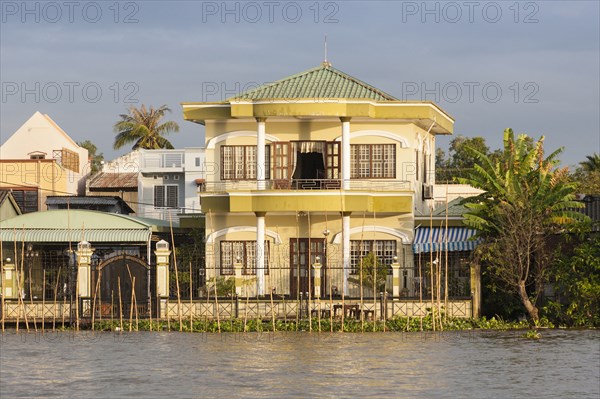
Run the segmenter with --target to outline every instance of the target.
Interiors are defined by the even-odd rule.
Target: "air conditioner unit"
[[[423,199],[433,199],[434,197],[433,189],[433,185],[425,184],[423,184]]]

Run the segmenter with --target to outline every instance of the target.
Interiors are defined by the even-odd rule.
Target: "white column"
[[[256,215],[257,219],[256,240],[256,268],[257,290],[257,295],[264,295],[264,285],[265,249],[264,245],[265,239],[265,212],[257,212]]]
[[[350,189],[350,124],[350,117],[343,117],[339,119],[342,121],[342,146],[341,150],[342,162],[342,189]]]
[[[265,175],[266,177],[265,168],[265,126],[266,118],[256,118],[257,122],[257,139],[256,162],[256,167],[257,189],[261,190],[265,190]]]
[[[343,285],[344,295],[349,295],[348,284],[348,279],[350,272],[350,213],[345,211],[342,215],[342,233],[343,239],[342,243],[343,261]]]
[[[393,278],[392,277],[393,294],[393,298],[397,300],[400,296],[400,288],[401,282],[400,269],[400,265],[398,262],[398,257],[394,255],[393,262],[391,265]]]

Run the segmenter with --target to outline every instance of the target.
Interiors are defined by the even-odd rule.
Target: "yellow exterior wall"
[[[341,216],[338,212],[318,213],[306,212],[300,216],[295,212],[291,214],[265,214],[266,238],[269,242],[269,253],[270,267],[269,274],[265,276],[266,293],[275,288],[276,293],[290,294],[290,240],[297,238],[325,239],[324,230],[330,230],[327,239],[327,272],[332,286],[342,288],[342,247],[341,243],[342,221]],[[405,261],[403,245],[409,246],[413,238],[413,215],[377,214],[357,212],[351,215],[350,223],[351,233],[350,240],[396,240],[398,255],[401,264]],[[216,231],[229,228],[244,229],[218,236],[206,244],[206,271],[208,279],[220,274],[220,241],[256,241],[256,217],[251,214],[213,214],[206,217],[206,233],[208,238]],[[255,281],[252,276],[244,276],[251,281],[243,287],[242,295],[255,296]],[[402,237],[379,231],[370,231],[371,225],[391,229],[401,233]],[[358,295],[359,287],[355,284],[350,284],[350,296]]]
[[[69,181],[74,175],[57,164],[55,160],[2,160],[0,163],[0,189],[12,188],[16,190],[31,188],[37,188],[39,193],[39,210],[45,210],[45,200],[47,196],[58,195],[77,195],[76,186],[74,190],[69,191],[69,187],[73,187],[73,184]]]

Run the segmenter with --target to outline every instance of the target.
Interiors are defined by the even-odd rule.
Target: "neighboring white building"
[[[111,176],[128,176],[137,173],[137,196],[135,206],[131,205],[136,211],[137,216],[166,220],[170,218],[176,223],[179,219],[179,214],[199,213],[201,208],[199,203],[198,190],[204,187],[205,167],[205,161],[204,148],[185,148],[183,149],[136,150],[104,163],[102,171],[99,175],[104,178]]]
[[[434,209],[446,204],[446,202],[451,202],[459,197],[466,198],[476,196],[484,192],[484,191],[473,187],[467,184],[434,184],[433,189]],[[424,212],[428,214],[429,210]]]
[[[24,202],[31,203],[31,209],[23,211],[41,210],[46,195],[83,195],[85,191],[85,182],[90,166],[87,149],[81,147],[54,121],[50,117],[39,112],[35,112],[25,123],[0,146],[1,170],[2,181],[0,187],[12,190],[16,197],[22,198]]]
[[[138,177],[138,216],[167,220],[179,220],[178,214],[197,213],[201,211],[198,194],[198,186],[204,186],[204,172],[205,160],[203,148],[186,148],[182,149],[148,150],[139,150],[139,157],[140,165]]]

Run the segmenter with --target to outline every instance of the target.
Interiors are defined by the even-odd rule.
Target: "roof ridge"
[[[381,97],[388,101],[398,101],[398,99],[391,95],[339,69],[335,68],[329,63],[323,63],[320,65],[309,69],[264,85],[246,91],[238,94],[227,99],[227,101],[231,101],[247,99],[252,99],[253,94],[266,91],[276,86],[289,82],[293,84],[301,79],[322,71],[327,71],[335,75],[340,78],[357,85],[379,97]],[[305,82],[298,82],[301,84],[313,86],[315,81],[307,78]],[[327,83],[331,81],[331,79],[327,79]]]
[[[341,76],[358,84],[368,89],[376,92],[382,96],[387,98],[391,101],[398,101],[398,99],[391,95],[353,76],[345,72],[331,66],[330,68],[333,72],[337,73]],[[325,69],[329,69],[326,66]]]

